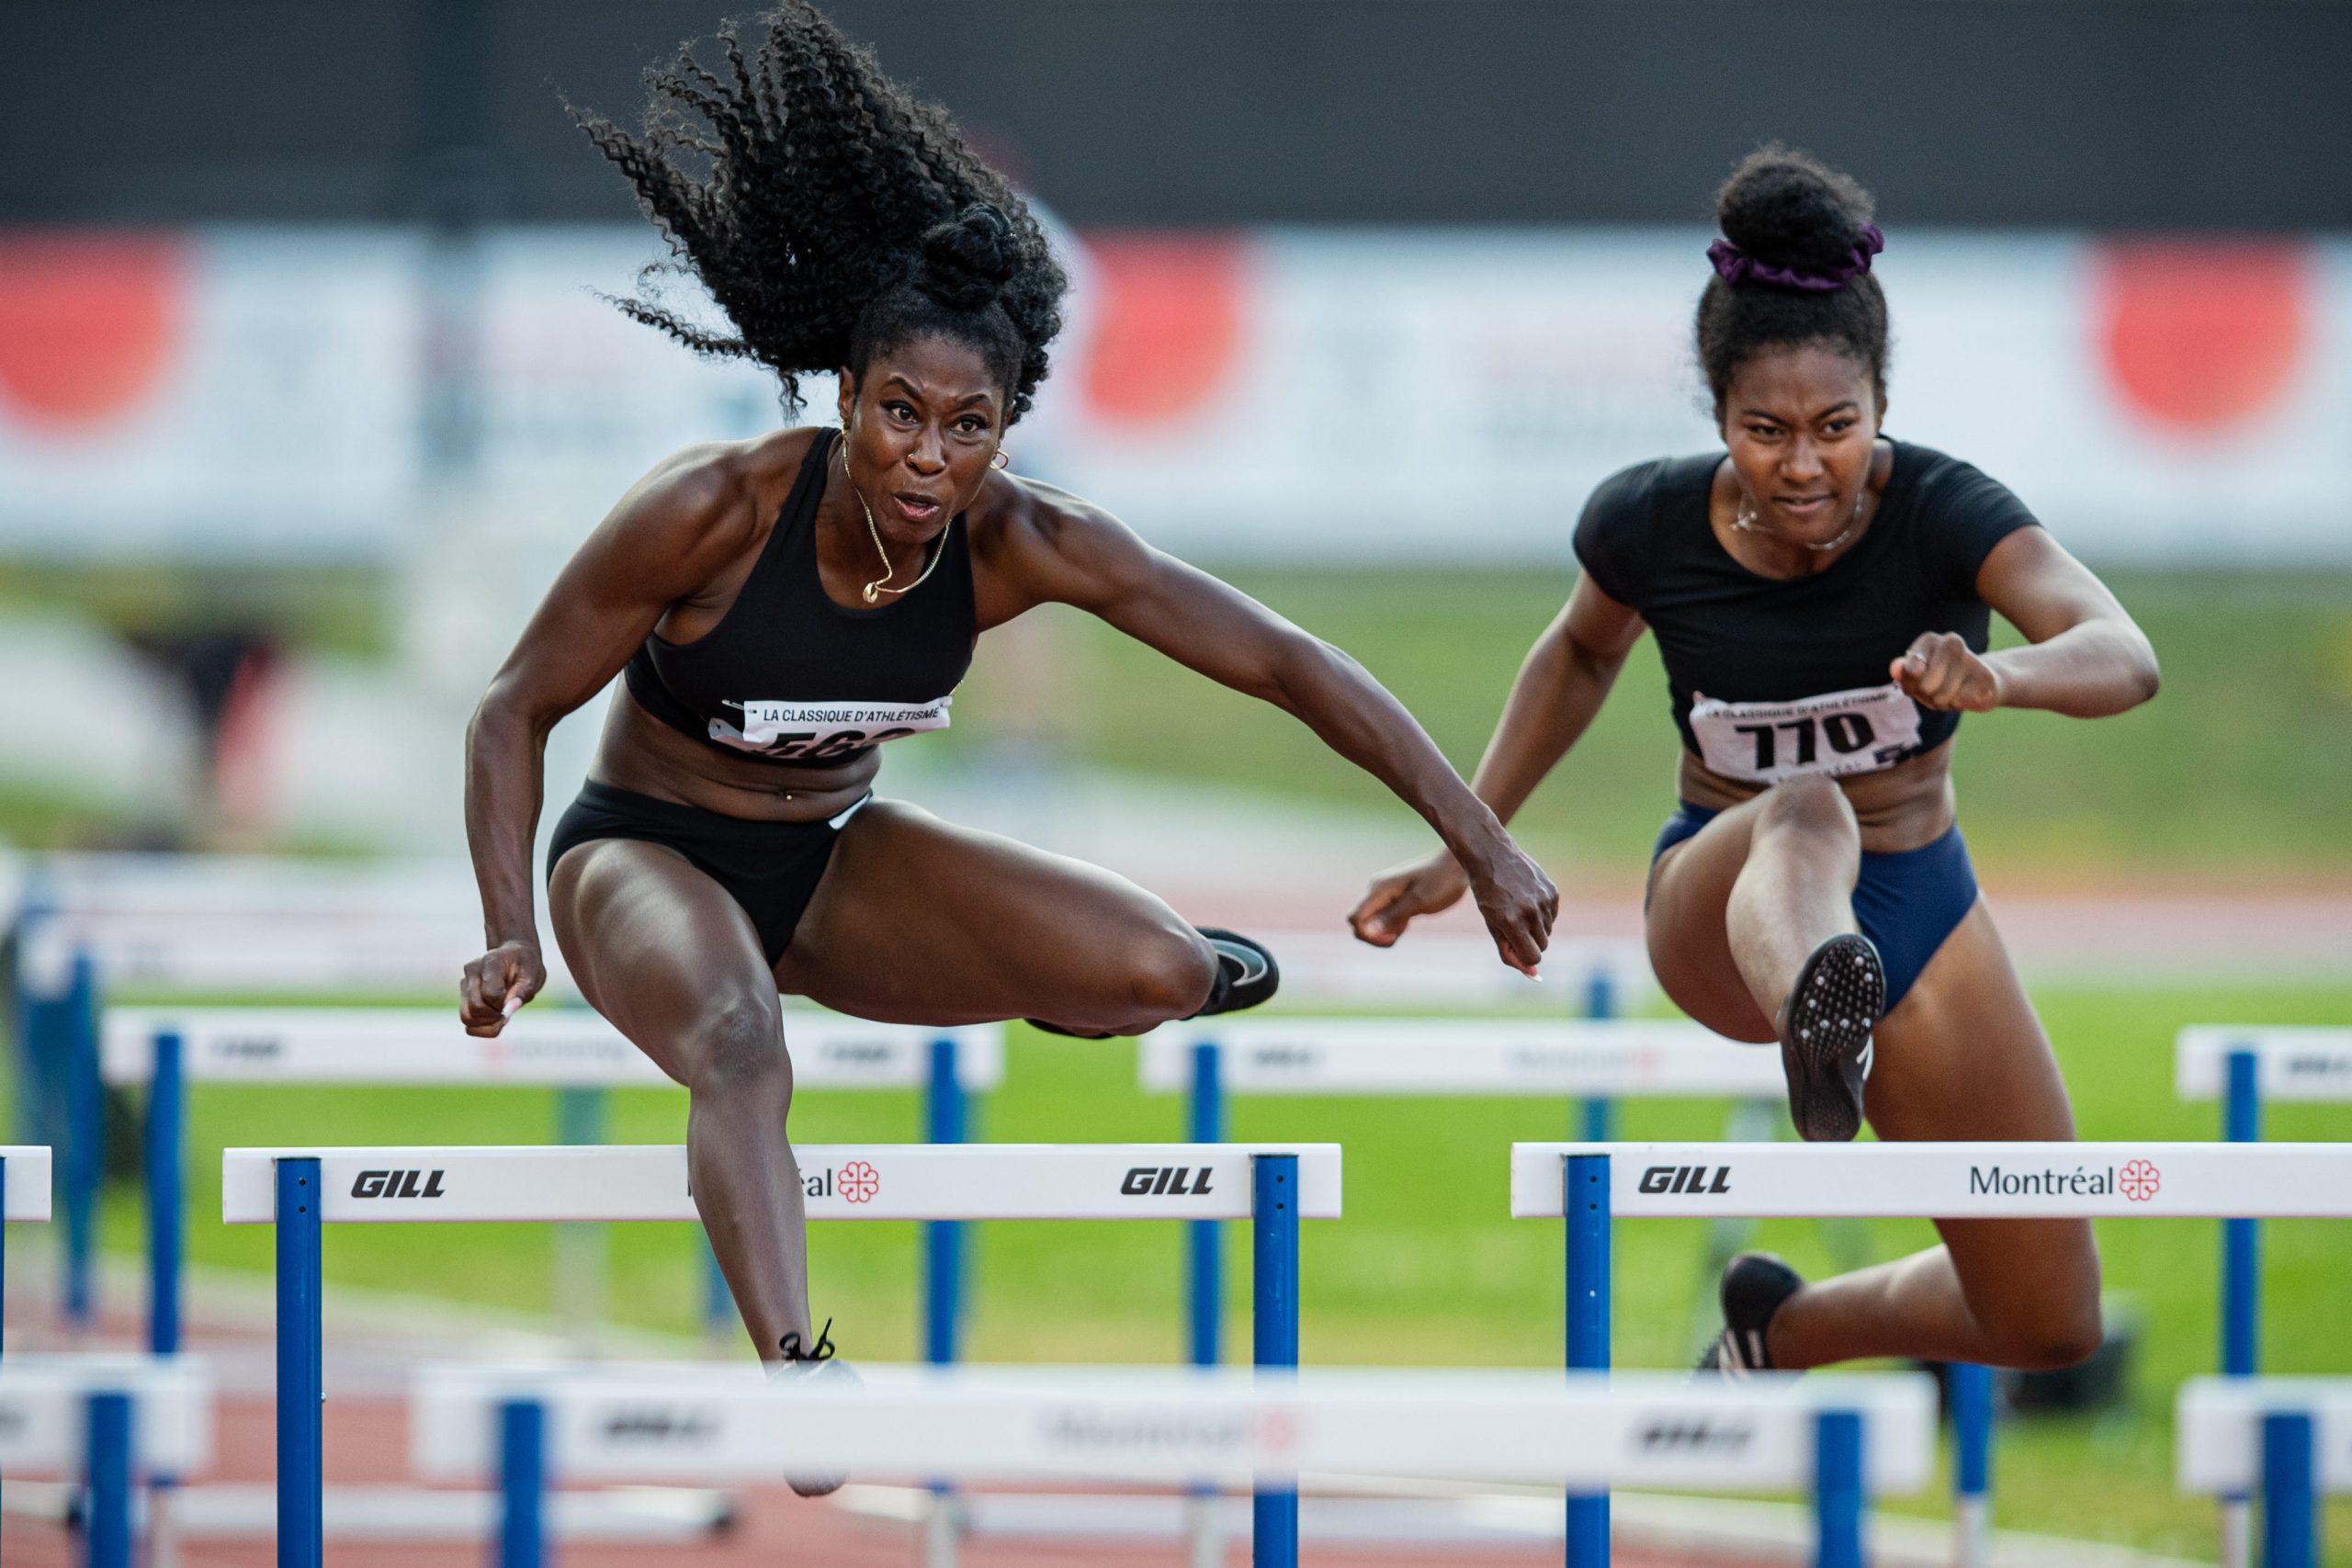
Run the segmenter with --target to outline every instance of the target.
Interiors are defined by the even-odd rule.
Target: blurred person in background
[[[2007,489],[1962,461],[1885,435],[1888,307],[1870,264],[1883,243],[1866,191],[1847,176],[1774,146],[1748,157],[1721,191],[1713,270],[1696,311],[1697,352],[1727,452],[1648,462],[1617,473],[1593,493],[1574,535],[1582,573],[1566,607],[1529,652],[1473,785],[1506,823],[1586,729],[1645,627],[1657,636],[1681,740],[1678,808],[1657,838],[1646,900],[1647,947],[1662,987],[1689,1015],[1723,1035],[1780,1045],[1795,1127],[1806,1140],[1850,1140],[1865,1119],[1886,1139],[2071,1140],[2075,1129],[2064,1079],[1982,899],[1957,824],[1949,763],[1960,714],[2020,706],[2092,718],[2129,710],[2155,694],[2158,666],[2147,639],[2103,584],[2052,540]],[[1769,1254],[1734,1258],[1721,1284],[1725,1326],[1702,1362],[1733,1375],[1882,1356],[2047,1368],[2085,1359],[2100,1341],[2099,1265],[2087,1221],[1938,1222],[1942,1247],[1811,1286]],[[1382,947],[1463,895],[1465,874],[1443,851],[1377,879],[1351,919],[1359,937]],[[2030,646],[1987,653],[1990,612],[2014,624]]]
[[[695,349],[765,365],[796,402],[799,376],[838,371],[841,430],[801,428],[684,451],[650,472],[578,548],[488,690],[469,730],[467,824],[492,946],[464,972],[461,1013],[469,1032],[490,1035],[544,984],[529,863],[548,730],[625,671],[588,781],[548,846],[549,917],[587,999],[691,1093],[688,1149],[693,1195],[757,1352],[777,1371],[814,1368],[831,1353],[808,1306],[802,1183],[785,1134],[793,1085],[779,992],[875,1020],[944,1026],[1025,1016],[1064,1032],[1106,1037],[1262,1001],[1276,979],[1269,954],[1243,937],[1193,929],[1157,897],[1105,872],[873,797],[881,743],[944,726],[978,634],[1049,602],[1081,607],[1188,667],[1291,712],[1426,818],[1464,867],[1504,960],[1532,974],[1547,941],[1556,894],[1401,706],[1352,660],[1220,582],[1149,547],[1114,518],[1069,494],[1001,472],[1001,442],[1045,374],[1065,280],[1031,214],[1001,176],[969,152],[943,110],[912,98],[803,0],[764,15],[747,39],[728,28],[718,74],[685,56],[653,78],[654,101],[639,133],[581,117],[733,329],[707,328],[643,296],[622,308]]]

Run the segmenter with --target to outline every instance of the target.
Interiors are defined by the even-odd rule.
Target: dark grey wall
[[[1759,138],[1783,137],[1847,165],[1874,186],[1894,222],[2256,230],[2352,226],[2352,5],[2302,0],[833,0],[835,18],[953,109],[1072,221],[1134,225],[1299,221],[1516,222],[1697,220],[1727,164]],[[616,182],[564,122],[554,89],[614,112],[634,108],[639,68],[735,7],[720,0],[0,0],[0,222],[403,218],[451,205],[523,220],[610,218],[631,211]]]

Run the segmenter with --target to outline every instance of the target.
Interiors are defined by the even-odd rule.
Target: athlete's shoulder
[[[971,520],[970,546],[977,568],[1018,604],[1059,602],[1093,609],[1152,579],[1159,558],[1137,535],[1106,509],[1044,481],[1007,473],[993,473],[967,513]]]
[[[967,511],[973,551],[986,556],[1027,555],[1039,552],[1060,555],[1099,545],[1109,537],[1134,536],[1110,512],[1069,491],[1038,479],[1002,471],[991,471]]]
[[[1573,533],[1573,547],[1579,561],[1600,590],[1621,604],[1638,609],[1645,602],[1657,560],[1660,529],[1670,525],[1672,502],[1687,490],[1701,495],[1716,460],[1704,457],[1659,457],[1620,469],[1594,487]]]
[[[1993,547],[2019,528],[2040,526],[2039,519],[2012,490],[1974,465],[1933,448],[1895,441],[1896,476],[1908,491],[1923,550],[1944,558],[1945,567],[1961,580],[1971,582]]]
[[[651,534],[683,548],[736,547],[748,543],[780,505],[813,442],[827,433],[802,427],[739,441],[701,443],[674,453],[656,464],[625,496],[615,515],[633,533]]]
[[[1897,470],[1921,513],[1932,520],[1966,522],[1984,512],[2025,512],[2024,503],[2008,486],[1973,464],[1935,448],[1900,441],[1894,443]]]

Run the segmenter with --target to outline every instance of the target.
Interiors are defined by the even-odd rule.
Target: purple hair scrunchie
[[[1820,272],[1805,272],[1761,263],[1728,239],[1712,243],[1707,253],[1717,275],[1728,284],[1754,282],[1810,292],[1838,291],[1871,269],[1871,257],[1884,249],[1883,234],[1875,224],[1865,224],[1844,261]]]

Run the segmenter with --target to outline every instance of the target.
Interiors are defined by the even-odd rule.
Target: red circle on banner
[[[1090,237],[1088,248],[1093,265],[1089,280],[1099,291],[1098,310],[1083,381],[1090,410],[1106,421],[1146,423],[1176,420],[1196,412],[1206,403],[1232,369],[1240,341],[1247,267],[1244,241],[1230,237],[1200,238],[1140,236]]]
[[[2129,408],[2160,426],[2197,434],[2221,434],[2266,412],[2281,398],[2301,362],[2312,329],[2313,284],[2309,252],[2302,244],[2224,241],[2143,243],[2109,245],[2099,257],[2098,293],[2103,349],[2109,376]]]
[[[150,235],[34,234],[0,240],[0,405],[29,423],[51,426],[92,425],[122,414],[152,388],[179,339],[186,271],[183,247],[177,241]]]

